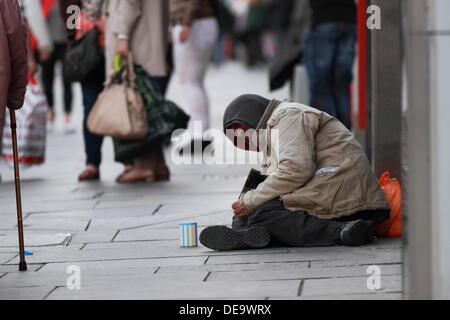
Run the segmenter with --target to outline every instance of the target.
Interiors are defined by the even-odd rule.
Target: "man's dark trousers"
[[[341,222],[361,219],[366,220],[372,220],[375,224],[384,221],[389,216],[389,212],[385,211],[381,212],[377,211],[372,211],[360,212],[342,219],[330,220],[319,219],[311,215],[304,211],[291,211],[285,208],[280,199],[275,199],[265,203],[256,209],[254,213],[247,218],[233,217],[232,229],[240,229],[255,226],[260,226],[264,227],[269,231],[272,241],[271,245],[280,246],[302,247],[331,246],[335,245],[335,240],[340,229]]]

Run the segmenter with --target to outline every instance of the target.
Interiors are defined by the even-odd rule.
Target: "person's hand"
[[[129,54],[129,40],[127,39],[118,39],[116,43],[116,53],[120,55],[125,57],[126,56]]]
[[[249,215],[249,213],[247,209],[243,206],[242,202],[238,200],[232,204],[232,207],[234,214],[242,218],[250,216]]]
[[[46,62],[50,57],[52,53],[52,48],[41,48],[39,52],[39,61],[44,62]]]
[[[183,43],[187,41],[189,39],[191,31],[189,26],[183,26],[179,34],[179,39],[181,43]]]

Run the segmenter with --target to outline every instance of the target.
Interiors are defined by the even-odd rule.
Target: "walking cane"
[[[22,212],[21,189],[20,184],[19,165],[16,128],[17,128],[15,110],[10,110],[10,120],[12,135],[13,156],[14,162],[15,186],[16,197],[17,217],[18,225],[19,247],[20,258],[19,267],[19,271],[27,271],[27,265],[25,260],[24,243],[23,225]]]

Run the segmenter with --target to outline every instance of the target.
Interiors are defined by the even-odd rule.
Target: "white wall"
[[[432,228],[432,277],[433,281],[432,286],[433,298],[440,299],[450,299],[450,169],[450,20],[447,16],[450,12],[450,0],[433,0],[429,3],[433,3],[429,29],[429,33],[431,48],[431,99],[430,103],[431,121],[431,206]]]

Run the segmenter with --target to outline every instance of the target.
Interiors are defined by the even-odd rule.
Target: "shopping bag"
[[[29,77],[23,108],[16,110],[17,132],[19,160],[19,165],[24,168],[44,163],[45,159],[46,135],[46,125],[48,106],[44,92],[42,88],[33,77]],[[2,155],[9,165],[13,166],[13,152],[9,113],[5,118],[5,123],[3,131],[2,148]]]
[[[389,219],[380,224],[375,225],[375,231],[379,236],[390,237],[400,237],[402,234],[402,196],[400,183],[396,179],[392,179],[389,172],[384,172],[379,181],[379,182],[386,198],[391,208],[391,213]]]
[[[93,108],[88,117],[87,124],[90,131],[98,135],[109,136],[119,139],[128,140],[143,139],[147,135],[148,127],[148,119],[144,103],[142,97],[136,90],[136,75],[134,70],[134,66],[131,53],[128,56],[128,65],[120,71],[110,75],[104,89],[97,99]]]

